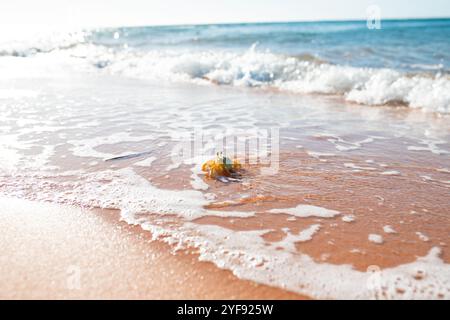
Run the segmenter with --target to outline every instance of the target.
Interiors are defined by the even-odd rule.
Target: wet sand
[[[418,257],[425,256],[434,247],[440,247],[442,251],[440,256],[445,263],[450,263],[448,252],[449,216],[449,189],[447,179],[448,173],[436,171],[442,163],[434,163],[429,159],[419,163],[416,158],[408,161],[401,159],[388,159],[392,163],[387,167],[383,167],[386,158],[380,157],[369,162],[353,157],[344,157],[335,155],[318,159],[311,158],[303,149],[280,154],[281,166],[277,175],[260,177],[258,174],[259,168],[254,166],[247,167],[248,183],[225,185],[209,180],[209,191],[219,196],[208,207],[219,210],[256,211],[255,217],[216,217],[210,216],[197,219],[196,224],[215,225],[238,231],[261,230],[271,230],[262,237],[268,242],[281,244],[288,234],[296,235],[314,225],[320,226],[320,230],[313,234],[312,241],[293,241],[297,250],[308,255],[318,262],[327,262],[337,265],[350,264],[358,271],[365,271],[374,264],[381,268],[389,268],[415,261]],[[340,214],[333,217],[323,217],[315,216],[296,218],[279,208],[295,208],[298,204],[309,205],[337,210]],[[378,235],[381,240],[380,244],[369,239],[370,235]],[[427,175],[433,176],[432,184],[426,179]],[[277,215],[273,214],[270,210],[278,210]]]
[[[261,92],[222,87],[152,86],[143,82],[106,77],[104,82],[82,76],[83,81],[46,82],[38,98],[24,98],[0,106],[3,115],[0,176],[0,193],[4,196],[54,204],[47,205],[11,200],[2,201],[5,230],[2,235],[2,297],[146,298],[300,298],[279,288],[318,298],[358,299],[371,298],[441,299],[450,297],[449,241],[449,118],[398,108],[353,106],[335,99]],[[244,164],[243,181],[227,184],[208,179],[198,170],[203,161],[188,152],[185,158],[173,160],[172,151],[190,141],[195,128],[200,128],[205,138],[197,153],[210,157],[216,147],[226,152],[235,149],[233,144],[222,147],[220,137],[232,138],[243,135],[249,143],[248,153],[236,154],[243,161],[268,151],[266,147],[249,148],[253,138],[277,128],[280,138],[272,147],[279,148],[278,173],[264,176],[258,164]],[[320,211],[332,210],[340,213],[329,217],[295,214],[296,206],[313,206]],[[368,286],[371,265],[385,272],[379,289]],[[80,290],[67,290],[67,282],[77,270],[82,274]],[[105,160],[131,154],[145,155],[114,161]],[[88,208],[96,212],[65,208],[58,205]],[[37,82],[33,81],[27,85],[36,90]],[[268,141],[261,139],[261,146],[269,145]],[[149,242],[152,236],[162,242]]]
[[[303,299],[299,295],[275,288],[236,278],[231,272],[219,269],[211,263],[198,261],[197,256],[189,253],[173,255],[168,245],[159,242],[151,241],[149,233],[120,221],[113,211],[88,211],[77,208],[10,198],[0,197],[0,222],[2,229],[0,236],[0,299],[213,299]]]

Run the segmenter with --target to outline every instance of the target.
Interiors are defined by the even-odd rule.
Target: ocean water
[[[449,219],[450,155],[449,20],[416,20],[408,21],[382,21],[382,30],[368,30],[364,22],[330,22],[126,28],[11,34],[0,36],[0,195],[117,211],[122,220],[151,232],[153,239],[168,242],[174,252],[189,251],[221,268],[231,270],[236,276],[317,298],[409,298],[450,299]],[[226,182],[206,178],[200,166],[221,151],[237,157],[244,165],[241,182]]]
[[[281,23],[237,24],[118,28],[51,33],[33,33],[28,31],[23,38],[13,33],[0,38],[0,56],[20,56],[27,57],[38,54],[63,52],[68,56],[83,59],[89,64],[105,71],[130,77],[169,81],[209,82],[225,85],[273,88],[299,93],[329,94],[342,95],[347,101],[370,105],[400,104],[433,112],[450,113],[450,83],[449,79],[450,63],[450,19],[428,20],[382,20],[382,29],[368,29],[365,21]]]

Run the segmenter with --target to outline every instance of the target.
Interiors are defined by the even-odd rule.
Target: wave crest
[[[442,74],[417,73],[412,75],[389,69],[360,68],[348,66],[335,65],[315,59],[288,56],[276,54],[266,51],[258,51],[254,44],[249,50],[241,54],[226,52],[204,51],[183,53],[157,50],[148,52],[144,54],[135,52],[119,53],[111,58],[109,71],[131,77],[174,81],[207,82],[222,85],[257,87],[267,87],[297,93],[305,93],[341,95],[348,101],[369,105],[396,105],[400,104],[414,108],[422,108],[429,112],[450,113],[450,79],[448,75]]]
[[[283,55],[257,49],[257,44],[252,45],[250,49],[242,53],[213,50],[202,51],[194,50],[137,50],[125,46],[113,48],[86,42],[86,33],[72,33],[61,38],[54,37],[49,40],[37,39],[34,45],[23,48],[13,45],[0,47],[0,55],[32,56],[57,52],[71,58],[81,58],[102,72],[108,72],[130,77],[161,81],[176,81],[222,85],[269,88],[296,93],[338,95],[348,101],[366,105],[401,105],[422,109],[429,112],[450,113],[450,78],[448,74],[437,72],[426,72],[411,74],[391,69],[362,68],[328,63],[308,54],[296,56]]]

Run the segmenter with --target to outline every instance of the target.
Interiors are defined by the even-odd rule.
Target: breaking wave
[[[258,49],[256,43],[246,51],[204,50],[182,48],[174,49],[144,49],[128,48],[126,44],[116,47],[92,43],[84,33],[72,33],[48,38],[39,38],[28,44],[11,42],[0,46],[0,56],[11,56],[35,58],[47,54],[61,54],[70,59],[83,59],[91,66],[113,74],[136,78],[161,81],[189,82],[244,87],[262,87],[296,93],[311,94],[341,95],[347,101],[367,105],[402,105],[414,108],[421,108],[425,111],[443,113],[450,113],[450,75],[435,66],[425,66],[418,72],[408,72],[387,68],[378,68],[360,67],[330,63],[311,54],[289,55],[275,53],[267,49]]]
[[[91,62],[98,67],[108,66],[108,70],[115,74],[146,79],[203,83],[210,83],[221,85],[270,88],[297,93],[313,94],[341,95],[348,101],[368,105],[404,105],[413,108],[422,108],[426,111],[444,113],[450,113],[450,77],[446,74],[417,73],[410,74],[390,69],[362,68],[330,64],[310,56],[295,57],[276,54],[266,51],[258,51],[255,45],[243,53],[218,52],[212,51],[190,52],[163,51],[157,50],[144,53],[124,52],[116,53]]]

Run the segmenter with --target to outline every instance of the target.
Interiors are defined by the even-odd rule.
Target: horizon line
[[[290,20],[272,20],[250,21],[238,21],[206,22],[190,23],[192,22],[182,23],[175,23],[143,24],[139,23],[135,24],[124,24],[120,25],[116,24],[92,25],[64,25],[72,29],[72,28],[81,29],[97,29],[120,28],[161,27],[175,27],[192,26],[223,25],[227,25],[274,24],[301,23],[328,23],[351,22],[365,22],[367,19],[359,18],[349,18],[343,19],[336,18],[338,19],[308,19],[298,20],[294,19]],[[429,17],[396,17],[382,18],[381,21],[409,21],[432,20],[450,20],[450,16],[433,16]],[[51,27],[65,27],[61,24],[22,24],[24,23],[2,24],[0,21],[0,26],[16,26]]]
[[[364,22],[368,19],[356,18],[350,18],[348,19],[314,19],[294,20],[250,21],[246,21],[238,22],[240,21],[224,22],[211,22],[189,23],[182,23],[142,24],[138,24],[132,25],[132,24],[100,26],[80,27],[83,28],[129,28],[152,27],[170,27],[193,26],[221,25],[235,25],[258,24],[274,24],[297,23],[319,23],[348,22]],[[381,21],[398,21],[431,20],[450,20],[450,16],[436,16],[432,17],[400,17],[382,18]]]

